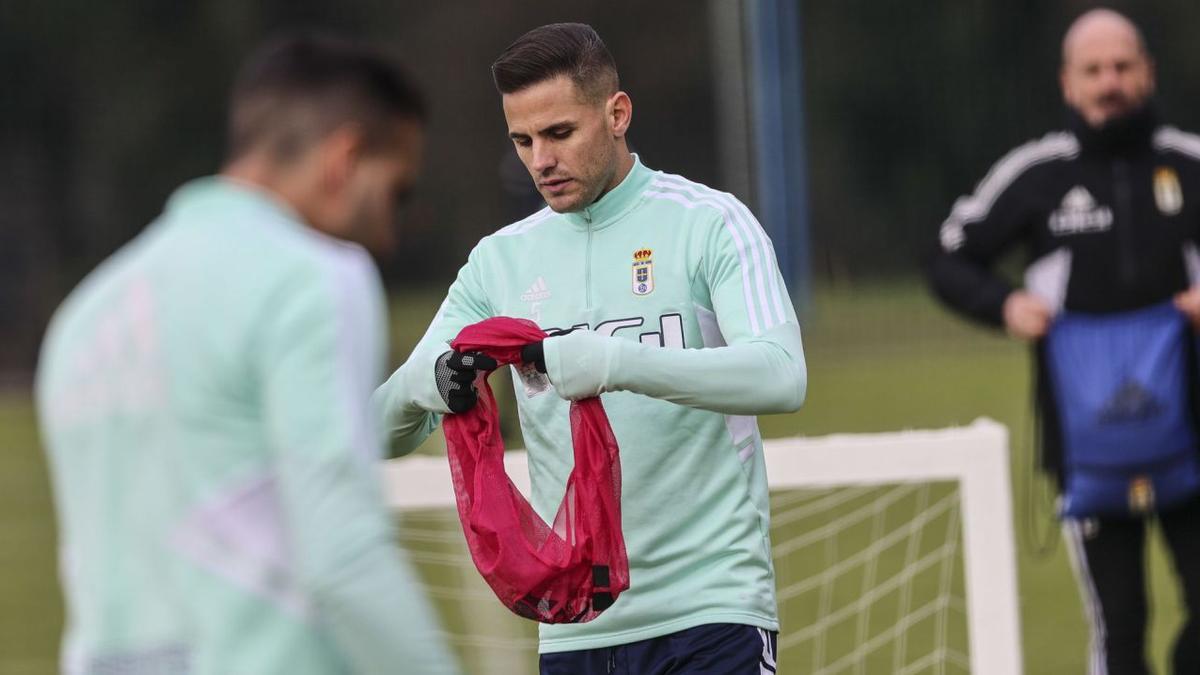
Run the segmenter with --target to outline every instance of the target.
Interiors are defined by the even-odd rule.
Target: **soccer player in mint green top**
[[[512,44],[493,66],[511,140],[549,207],[482,240],[469,256],[424,338],[404,365],[376,393],[394,452],[403,452],[426,437],[444,412],[467,410],[475,401],[470,382],[475,370],[492,366],[485,356],[447,352],[447,342],[464,326],[495,315],[529,318],[545,329],[581,329],[528,346],[516,385],[520,419],[529,454],[534,506],[545,519],[554,515],[573,464],[567,400],[600,395],[621,448],[623,529],[631,567],[630,589],[592,623],[541,626],[540,647],[542,673],[772,673],[778,627],[769,528],[768,492],[761,441],[754,415],[797,411],[806,395],[806,373],[799,327],[769,240],[748,209],[730,195],[644,166],[624,142],[633,109],[629,97],[619,90],[613,59],[591,27],[558,23],[533,30]]]
[[[162,217],[85,279],[55,314],[41,356],[36,384],[39,415],[52,470],[60,529],[61,573],[68,609],[61,671],[74,674],[304,675],[458,672],[412,570],[397,549],[380,482],[381,436],[369,412],[369,396],[383,374],[384,302],[377,272],[362,245],[386,246],[397,197],[412,182],[420,157],[423,104],[397,66],[373,51],[332,37],[292,37],[265,48],[243,71],[232,96],[230,158],[221,175],[188,183],[172,196]]]

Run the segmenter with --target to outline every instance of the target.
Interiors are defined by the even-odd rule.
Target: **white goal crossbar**
[[[882,434],[842,434],[823,437],[774,439],[763,443],[771,490],[784,489],[942,481],[958,482],[961,503],[968,632],[971,672],[977,675],[1018,675],[1021,671],[1021,658],[1017,587],[1009,473],[1007,429],[992,420],[981,419],[966,427],[939,430],[898,432]],[[416,456],[387,462],[384,468],[388,503],[394,509],[447,508],[455,503],[448,464],[444,457]],[[525,452],[511,451],[505,455],[506,472],[523,493],[529,494],[529,474]]]

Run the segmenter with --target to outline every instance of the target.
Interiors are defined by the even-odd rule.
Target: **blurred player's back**
[[[132,658],[159,672],[181,671],[188,660],[202,673],[207,657],[241,665],[237,672],[334,672],[341,670],[326,638],[305,620],[306,599],[284,531],[269,411],[258,404],[273,384],[263,380],[264,364],[289,336],[273,328],[333,332],[338,326],[306,325],[304,316],[265,318],[297,311],[295,296],[308,293],[372,322],[354,341],[380,367],[380,292],[365,253],[276,215],[264,195],[210,181],[184,187],[163,218],[94,273],[70,298],[54,321],[39,371],[39,401],[56,483],[63,540],[62,577],[69,589],[71,625],[64,669],[74,671],[81,658]],[[363,463],[374,457],[365,418],[359,429],[311,429],[357,441]],[[369,392],[372,373],[338,371],[343,386]],[[334,405],[340,402],[318,392],[293,392],[295,404]],[[222,645],[215,655],[190,653],[197,645]]]
[[[36,400],[55,487],[60,527],[61,573],[69,613],[61,664],[67,673],[451,673],[457,668],[436,630],[433,612],[394,543],[391,519],[383,502],[378,467],[381,451],[368,400],[384,365],[384,299],[377,272],[362,245],[393,219],[392,195],[408,186],[416,161],[411,153],[419,119],[400,82],[389,87],[387,66],[350,44],[301,38],[268,50],[251,68],[234,106],[236,138],[239,110],[267,114],[279,127],[296,110],[292,154],[280,153],[267,141],[248,142],[217,177],[195,180],[174,193],[161,217],[84,281],[58,310],[49,330],[39,365]],[[328,123],[306,128],[301,123],[323,116]]]

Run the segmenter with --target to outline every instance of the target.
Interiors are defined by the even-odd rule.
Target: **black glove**
[[[521,358],[523,362],[534,365],[538,372],[545,374],[547,371],[545,361],[543,341],[539,341],[525,345],[521,351]],[[555,337],[565,335],[579,329],[579,326],[574,328],[559,330],[552,330],[547,333],[547,337]]]
[[[546,370],[543,341],[539,341],[525,345],[521,350],[521,358],[524,363],[534,365],[538,372],[545,374]]]
[[[480,352],[457,352],[452,350],[444,353],[437,360],[435,366],[435,377],[439,392],[452,413],[463,413],[475,406],[479,399],[474,384],[478,372],[489,372],[498,368],[498,363],[490,357]]]

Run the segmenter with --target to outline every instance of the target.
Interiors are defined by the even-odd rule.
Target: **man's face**
[[[615,96],[602,101],[586,101],[572,81],[567,76],[559,76],[535,84],[513,93],[503,95],[502,102],[509,133],[519,157],[529,172],[539,192],[553,211],[561,213],[580,210],[592,204],[602,193],[611,188],[617,170],[620,130],[615,129],[612,108]]]
[[[384,254],[391,252],[396,244],[395,223],[398,209],[416,179],[421,165],[423,150],[423,133],[419,124],[411,121],[398,122],[395,138],[387,149],[362,155],[352,170],[346,185],[346,230],[352,240],[362,244],[375,253]]]
[[[1152,63],[1142,47],[1132,27],[1117,22],[1099,21],[1081,28],[1075,35],[1069,35],[1064,47],[1064,63],[1060,77],[1065,101],[1079,112],[1090,126],[1099,127],[1142,106],[1154,90],[1154,76]]]

